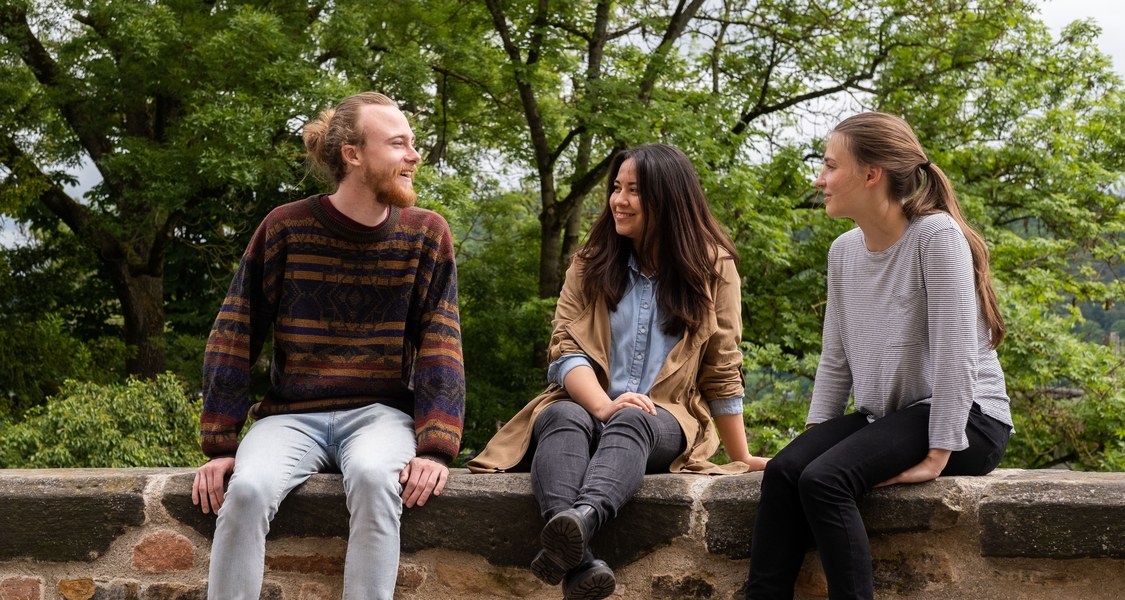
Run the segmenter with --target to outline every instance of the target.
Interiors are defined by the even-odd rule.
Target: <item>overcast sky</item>
[[[1102,29],[1102,34],[1097,42],[1101,50],[1113,58],[1115,70],[1125,79],[1125,3],[1121,0],[1041,0],[1041,19],[1057,34],[1063,27],[1071,22],[1088,18],[1093,18]]]

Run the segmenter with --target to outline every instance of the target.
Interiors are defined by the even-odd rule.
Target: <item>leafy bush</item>
[[[204,459],[198,448],[198,428],[201,402],[188,397],[179,381],[170,373],[150,381],[130,380],[123,384],[104,385],[68,380],[57,395],[48,399],[47,403],[28,410],[22,422],[10,423],[0,430],[0,468],[124,467],[191,466],[201,463]]]

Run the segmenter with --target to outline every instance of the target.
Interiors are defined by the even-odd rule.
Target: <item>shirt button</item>
[[[636,383],[637,385],[638,381],[636,378],[632,378],[634,379],[631,379],[631,383],[635,385]]]
[[[643,305],[642,303],[642,308],[647,309],[649,308],[649,304],[648,303],[644,303]]]
[[[643,358],[643,354],[639,353],[638,352],[635,356],[635,358],[639,360],[639,359]]]
[[[639,332],[643,334],[644,333],[646,332],[646,328],[645,327],[641,327],[639,330]]]

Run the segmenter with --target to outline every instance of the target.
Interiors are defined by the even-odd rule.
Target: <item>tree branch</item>
[[[25,11],[14,3],[8,3],[0,9],[0,34],[12,41],[18,49],[19,56],[32,72],[38,82],[48,89],[57,90],[62,86],[62,77],[54,60],[31,30]],[[59,107],[64,118],[75,132],[80,142],[93,161],[97,163],[107,154],[112,151],[112,145],[106,136],[93,129],[91,123],[103,123],[102,119],[96,119],[87,113],[83,100],[69,95]]]

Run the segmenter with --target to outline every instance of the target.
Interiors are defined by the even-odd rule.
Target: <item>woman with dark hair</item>
[[[712,214],[689,158],[673,146],[653,144],[634,148],[615,157],[610,168],[606,206],[568,270],[556,311],[550,345],[549,387],[510,420],[468,466],[475,472],[497,472],[530,465],[532,486],[546,524],[541,533],[542,548],[530,568],[542,580],[553,585],[563,581],[566,599],[601,599],[614,593],[614,572],[590,552],[589,541],[637,491],[646,472],[734,473],[763,469],[765,460],[749,454],[742,417],[741,299],[735,248]],[[732,462],[721,467],[707,461],[718,447],[720,437]],[[719,438],[710,424],[714,417]]]
[[[951,185],[942,170],[928,159],[907,122],[884,113],[864,113],[842,121],[829,136],[822,171],[814,183],[823,193],[828,216],[851,219],[858,225],[835,240],[828,254],[828,297],[823,328],[822,351],[805,431],[772,459],[765,469],[753,538],[747,599],[790,598],[807,547],[816,544],[833,600],[873,598],[873,579],[869,544],[856,499],[877,486],[930,481],[941,475],[984,475],[998,466],[1013,428],[1004,378],[995,349],[1004,338],[1004,325],[989,275],[988,251],[983,238],[966,223]],[[854,397],[855,412],[844,414],[850,396]]]

